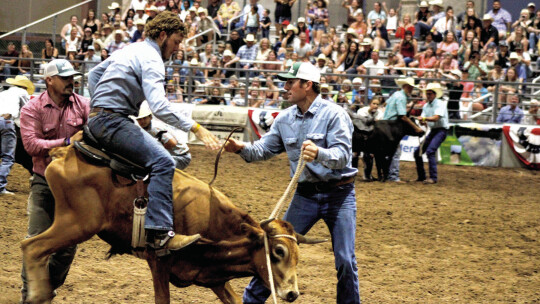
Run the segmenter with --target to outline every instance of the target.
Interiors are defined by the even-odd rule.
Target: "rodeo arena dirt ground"
[[[411,182],[403,184],[355,181],[358,206],[356,248],[359,270],[361,295],[364,303],[540,303],[540,173],[523,169],[488,168],[439,165],[440,182],[434,186]],[[104,259],[110,246],[95,237],[79,246],[75,260],[65,285],[59,288],[55,303],[153,303],[153,290],[150,272],[145,261],[127,255]],[[265,162],[247,164],[236,155],[225,154],[220,163],[220,170],[215,187],[228,195],[235,204],[248,212],[257,220],[266,219],[285,190],[290,179],[286,154]],[[24,237],[27,226],[26,206],[29,188],[28,175],[20,165],[15,165],[9,180],[8,188],[17,194],[13,196],[1,196],[0,204],[0,303],[19,303],[21,257],[20,242]],[[298,267],[298,281],[301,294],[296,303],[335,303],[336,273],[334,268],[331,244],[327,242],[314,245],[300,245],[301,258]],[[186,171],[204,181],[212,179],[215,153],[198,146],[192,146],[193,161]],[[220,303],[210,289],[193,286],[182,289],[171,287],[171,303]],[[414,163],[402,162],[401,177],[406,180],[416,180]],[[313,237],[330,237],[322,221],[307,235]],[[234,279],[232,285],[240,295],[250,278]]]

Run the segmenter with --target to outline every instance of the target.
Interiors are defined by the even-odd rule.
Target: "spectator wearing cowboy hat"
[[[536,125],[540,125],[540,113],[539,106],[540,108],[540,103],[537,99],[532,99],[529,104],[529,109],[522,121],[523,124]]]
[[[143,37],[144,27],[146,23],[145,22],[143,19],[139,19],[134,22],[134,23],[137,29],[136,30],[132,36],[130,42],[131,43],[142,41]]]
[[[482,47],[486,52],[488,47],[495,47],[499,45],[499,33],[497,28],[492,25],[493,21],[493,17],[489,14],[485,14],[482,19],[483,25],[481,32],[480,38]]]
[[[299,161],[299,157],[302,153],[307,169],[300,175],[296,192],[283,219],[291,223],[297,232],[303,234],[308,232],[317,221],[321,219],[328,223],[335,259],[335,266],[338,271],[337,296],[336,303],[346,303],[359,304],[360,300],[356,258],[355,253],[356,207],[354,178],[358,170],[351,166],[351,156],[353,126],[350,118],[342,107],[322,98],[320,94],[320,73],[310,62],[296,62],[287,73],[279,74],[278,78],[286,82],[284,87],[288,101],[292,105],[278,115],[268,133],[258,141],[250,143],[229,139],[225,146],[225,151],[238,153],[247,162],[265,160],[287,151],[292,177]],[[270,294],[260,277],[256,276],[244,290],[243,303],[264,303]]]
[[[18,75],[14,78],[9,78],[5,81],[12,86],[8,89],[0,92],[0,104],[2,109],[0,111],[0,143],[1,141],[0,152],[1,161],[0,168],[0,195],[14,194],[6,189],[7,177],[10,172],[11,168],[15,161],[19,162],[32,174],[32,160],[23,148],[20,134],[19,123],[20,109],[29,101],[30,97],[34,92],[34,85],[26,76]]]
[[[284,29],[285,34],[281,42],[281,47],[286,48],[290,46],[294,46],[294,45],[298,39],[296,35],[298,34],[298,30],[294,25],[290,24]]]
[[[416,133],[423,134],[423,130],[419,127],[407,117],[407,111],[406,109],[408,100],[411,96],[412,92],[415,87],[415,80],[411,77],[401,78],[396,79],[395,83],[402,89],[392,94],[387,101],[383,118],[383,120],[396,120],[400,119],[407,124],[411,126]],[[399,164],[401,153],[401,148],[399,145],[393,156],[389,171],[388,180],[399,183],[403,183],[399,177]]]
[[[154,120],[152,113],[146,100],[141,105],[138,116],[136,118],[137,122],[139,126],[158,140],[171,155],[175,163],[175,167],[180,170],[184,170],[191,162],[191,154],[189,153],[189,149],[186,143],[181,141],[174,133],[172,130],[158,120]]]
[[[428,125],[430,130],[422,144],[415,149],[414,155],[418,177],[417,181],[427,184],[434,184],[438,182],[437,165],[437,151],[441,144],[446,139],[449,121],[448,116],[448,112],[444,101],[440,98],[444,95],[440,83],[429,83],[426,87],[420,90],[425,92],[427,98],[427,102],[422,109],[422,114],[415,118],[423,125]],[[423,152],[427,155],[429,167],[429,179],[426,178],[422,156]]]
[[[254,34],[248,34],[245,39],[246,44],[240,47],[237,53],[235,58],[231,61],[229,65],[239,61],[240,68],[247,70],[254,66],[254,63],[248,61],[255,61],[257,56],[258,50],[259,50]]]

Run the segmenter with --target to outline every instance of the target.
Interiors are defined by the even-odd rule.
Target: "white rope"
[[[277,304],[277,300],[275,291],[274,282],[271,265],[270,254],[269,248],[268,239],[266,232],[264,234],[264,241],[266,260],[267,267],[269,282],[270,288],[273,301],[274,304]]]
[[[284,204],[289,201],[297,186],[298,180],[306,164],[305,160],[303,159],[303,155],[304,151],[302,149],[299,159],[295,173],[288,186],[285,192],[279,200],[271,214],[268,218],[276,218],[283,208]]]

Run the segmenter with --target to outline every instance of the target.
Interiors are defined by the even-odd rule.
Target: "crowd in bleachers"
[[[64,55],[74,62],[75,67],[87,70],[128,44],[144,39],[144,25],[162,11],[167,10],[177,13],[186,25],[187,33],[179,51],[167,65],[167,95],[172,102],[184,102],[263,107],[284,107],[282,85],[274,76],[298,61],[311,61],[325,74],[320,81],[328,88],[327,98],[361,106],[374,96],[382,97],[392,81],[378,80],[377,76],[409,74],[418,78],[447,79],[443,84],[448,90],[448,105],[452,118],[460,118],[459,109],[465,105],[470,111],[481,111],[493,103],[493,97],[481,99],[477,98],[497,90],[497,105],[504,105],[508,96],[514,94],[524,95],[526,88],[522,83],[530,82],[539,70],[536,61],[540,39],[540,12],[532,2],[522,10],[518,19],[514,21],[498,0],[487,12],[479,12],[472,1],[467,1],[465,11],[456,15],[452,6],[445,6],[441,0],[421,1],[414,15],[401,13],[401,6],[392,9],[378,2],[364,12],[356,0],[344,0],[340,9],[347,23],[336,27],[330,26],[328,7],[325,0],[308,1],[302,15],[293,21],[291,12],[296,0],[278,0],[273,15],[255,0],[250,0],[243,9],[236,0],[210,0],[205,9],[199,0],[171,1],[134,0],[124,13],[116,1],[99,15],[90,9],[81,22],[79,16],[72,16],[70,22],[61,28],[62,46],[55,49],[49,40],[40,55],[44,60]],[[16,66],[11,73],[25,73],[29,65],[23,58],[34,55],[23,46]],[[364,75],[375,77],[369,79],[368,99],[359,93],[365,79]],[[509,82],[505,85],[474,83],[475,80]],[[521,104],[528,106],[529,100],[523,99]]]

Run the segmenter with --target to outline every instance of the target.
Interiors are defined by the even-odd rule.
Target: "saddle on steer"
[[[92,134],[87,124],[83,128],[83,142],[75,141],[73,145],[85,158],[89,162],[98,166],[106,166],[111,168],[114,173],[126,178],[136,180],[145,178],[150,173],[150,169],[139,165],[117,154],[106,150],[100,146],[96,138]]]

